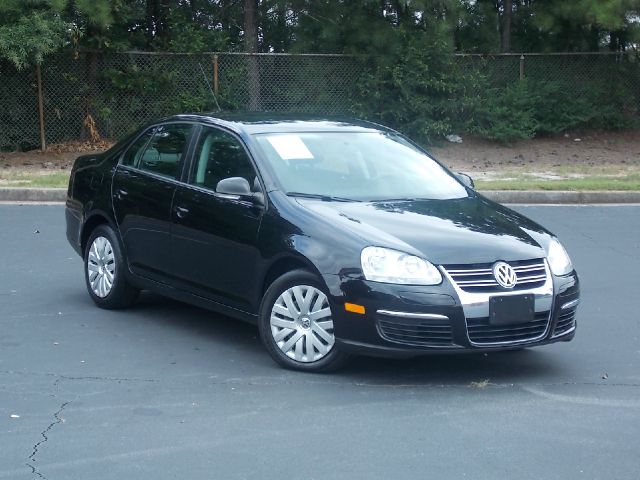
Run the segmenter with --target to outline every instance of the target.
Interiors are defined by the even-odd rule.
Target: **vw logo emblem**
[[[517,281],[517,277],[516,273],[512,267],[508,264],[504,262],[497,262],[493,267],[493,273],[494,277],[499,285],[505,288],[512,288],[516,285]]]

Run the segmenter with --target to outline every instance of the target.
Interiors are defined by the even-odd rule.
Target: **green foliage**
[[[9,66],[4,61],[0,60],[0,70],[2,74],[2,80],[0,84],[0,126],[0,151],[24,150],[37,147],[38,143],[38,133],[37,116],[32,113],[37,111],[35,88],[29,88],[34,82],[34,73],[28,70],[18,71]]]
[[[546,35],[547,50],[596,50],[605,42],[608,35],[609,46],[613,51],[625,46],[617,43],[620,37],[626,37],[627,43],[633,43],[636,29],[629,18],[631,13],[636,14],[639,5],[637,0],[584,0],[542,1],[538,0],[534,4],[531,13],[537,20],[537,25]]]
[[[351,26],[346,33],[363,36],[357,38],[369,55],[361,59],[365,64],[365,72],[358,81],[351,111],[356,115],[400,129],[422,142],[428,142],[439,136],[450,133],[452,126],[451,116],[459,107],[464,85],[456,79],[449,24],[438,19],[442,12],[438,11],[420,16],[407,7],[396,18],[376,17],[375,21],[381,24],[392,22],[392,28],[381,29],[382,33],[376,35],[374,30],[358,27],[358,21],[354,18],[348,22]],[[367,41],[365,33],[372,33]]]
[[[530,138],[534,136],[539,125],[535,117],[536,93],[531,91],[527,82],[520,82],[506,88],[488,88],[482,98],[478,99],[473,116],[466,126],[468,131],[486,138],[507,142],[518,139]]]
[[[469,53],[487,53],[498,52],[500,45],[500,41],[498,25],[499,19],[496,11],[495,2],[491,2],[475,1],[473,2],[461,1],[462,7],[459,14],[458,22],[454,31],[454,38],[456,50]]]
[[[258,0],[259,52],[345,53],[356,56],[359,69],[335,60],[300,62],[261,58],[259,70],[252,70],[240,57],[221,65],[218,102],[223,109],[246,109],[258,92],[258,109],[317,113],[348,113],[395,127],[426,143],[450,133],[467,131],[504,142],[579,128],[623,128],[636,123],[639,96],[634,87],[640,84],[639,67],[624,61],[604,62],[585,80],[585,63],[538,64],[527,58],[526,81],[518,81],[518,56],[463,62],[451,56],[453,52],[490,53],[500,51],[505,17],[505,0]],[[32,76],[32,65],[63,46],[81,50],[87,48],[108,52],[137,50],[183,52],[237,51],[243,49],[243,1],[233,0],[0,0],[0,58]],[[84,56],[66,73],[53,62],[44,62],[45,107],[52,119],[47,128],[62,136],[70,124],[78,125],[88,112],[100,121],[105,135],[110,136],[122,128],[123,118],[133,126],[143,120],[180,111],[214,110],[216,105],[197,65],[189,65],[188,74],[180,70],[180,63],[158,56],[146,63],[102,63],[96,54]],[[511,46],[513,51],[568,51],[623,50],[632,48],[640,42],[640,26],[636,21],[640,0],[512,0]],[[2,117],[3,145],[13,145],[24,132],[14,125],[18,106],[11,86],[3,86],[5,76],[0,83],[0,100],[14,109]],[[206,78],[211,78],[211,58],[203,59]],[[258,89],[249,89],[248,77],[261,82]],[[34,112],[32,97],[24,111]],[[354,69],[364,73],[354,83]],[[30,75],[23,85],[33,85]]]
[[[34,63],[41,64],[45,56],[57,50],[62,46],[66,33],[67,24],[52,12],[34,10],[18,17],[14,22],[8,24],[0,25],[0,56],[11,62],[16,68],[23,69]]]
[[[628,93],[624,88],[616,89],[607,84],[597,82],[588,86],[581,94],[568,84],[557,81],[545,82],[522,80],[506,87],[490,88],[471,107],[473,113],[465,127],[466,131],[494,140],[505,142],[529,138],[539,135],[557,133],[580,128],[597,128],[614,129],[628,127],[633,124],[632,116],[625,114],[624,101],[629,98]]]
[[[111,25],[114,20],[114,14],[119,8],[123,2],[119,0],[114,1],[102,0],[74,0],[72,3],[74,4],[77,14],[83,16],[85,20],[88,24],[105,28]]]
[[[436,40],[430,42],[427,36],[403,35],[404,47],[398,57],[391,58],[379,57],[369,57],[367,70],[358,83],[357,92],[353,107],[354,114],[399,129],[421,141],[428,142],[451,131],[451,114],[455,111],[456,99],[460,86],[453,75],[452,63],[453,59],[447,52],[446,44]]]
[[[185,89],[180,87],[185,83],[179,65],[165,60],[143,68],[133,63],[117,68],[106,68],[100,74],[99,80],[103,91],[98,95],[92,95],[87,91],[87,98],[91,98],[91,106],[106,128],[105,135],[112,138],[139,127],[141,121],[151,120],[178,113],[209,111],[214,109],[214,101],[208,88],[202,81],[197,81],[194,88]]]
[[[17,69],[23,69],[32,64],[41,64],[45,56],[59,50],[70,42],[76,46],[85,35],[82,26],[82,19],[89,25],[103,28],[107,28],[113,20],[111,12],[122,0],[111,1],[106,0],[18,0],[0,0],[0,57],[10,61]],[[97,45],[103,47],[108,45],[108,39],[104,39]],[[99,38],[96,30],[95,35]]]

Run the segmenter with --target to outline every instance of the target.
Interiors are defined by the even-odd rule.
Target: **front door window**
[[[252,187],[256,179],[255,170],[242,144],[232,135],[226,132],[208,127],[204,127],[197,145],[194,160],[194,168],[191,174],[190,183],[215,191],[219,180],[231,177],[244,177]]]

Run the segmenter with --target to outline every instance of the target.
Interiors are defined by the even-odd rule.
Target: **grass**
[[[640,190],[640,174],[633,174],[629,175],[616,177],[610,176],[592,176],[581,178],[563,179],[559,180],[532,178],[528,177],[512,179],[479,180],[475,183],[478,190],[541,190],[556,191],[560,190],[577,191],[593,191],[597,190],[610,191],[636,191]]]
[[[30,171],[0,170],[0,187],[44,188],[67,188],[69,179],[69,171],[54,171],[50,172],[46,171]]]
[[[543,179],[522,175],[512,178],[489,180],[479,180],[475,182],[477,190],[547,190],[592,191],[596,190],[611,191],[640,191],[640,173],[634,173],[623,176],[589,176],[582,178],[574,178],[557,180],[551,179]],[[69,171],[38,171],[0,170],[0,187],[47,188],[66,188],[68,185]]]

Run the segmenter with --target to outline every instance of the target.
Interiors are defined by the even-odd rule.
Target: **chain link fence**
[[[528,81],[533,91],[537,88],[542,96],[550,91],[559,91],[565,97],[571,97],[572,101],[584,100],[611,108],[622,109],[621,113],[635,117],[640,113],[640,65],[636,56],[632,54],[603,52],[596,53],[505,54],[493,55],[459,54],[455,55],[455,67],[463,78],[483,78],[474,85],[487,89],[502,89],[514,85],[519,81]],[[464,124],[473,111],[463,109],[456,120],[459,125]]]
[[[0,150],[25,150],[58,143],[88,139],[97,134],[102,138],[117,139],[148,121],[175,113],[186,112],[250,110],[303,113],[319,115],[353,115],[357,95],[362,103],[362,90],[357,88],[362,75],[368,73],[361,57],[337,55],[220,53],[216,54],[118,53],[86,52],[62,52],[48,57],[41,67],[41,90],[35,70],[16,71],[11,65],[0,61]],[[475,84],[477,88],[498,88],[512,85],[523,79],[539,82],[553,82],[577,96],[591,96],[596,86],[602,91],[616,91],[625,96],[624,107],[630,115],[637,115],[640,98],[640,67],[631,56],[616,54],[587,54],[511,55],[455,55],[454,67],[461,80],[475,76],[484,80]],[[454,123],[463,125],[469,112],[461,109]],[[42,109],[42,121],[39,117],[39,105]]]

